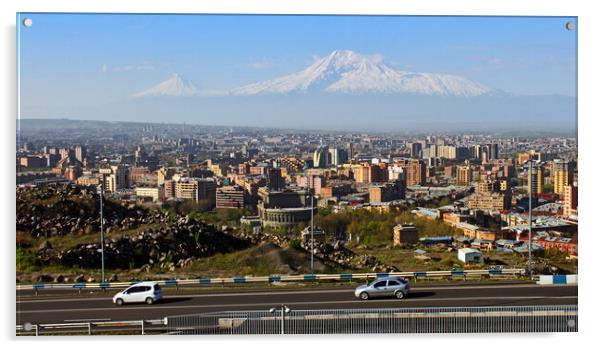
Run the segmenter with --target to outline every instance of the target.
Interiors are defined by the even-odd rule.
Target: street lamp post
[[[531,211],[533,207],[532,201],[533,183],[533,161],[529,159],[529,182],[528,180],[529,186],[529,240],[528,244],[529,254],[528,268],[529,272],[529,278],[533,277],[533,270],[531,264],[531,228],[532,224]]]
[[[100,233],[101,255],[101,282],[105,282],[105,268],[104,247],[104,220],[103,216],[104,192],[105,178],[104,173],[102,176],[101,174],[100,197]]]
[[[311,244],[311,261],[310,268],[312,275],[314,272],[314,221],[314,210],[313,203],[314,199],[313,190],[313,176],[312,178],[312,186],[310,190],[311,212],[310,232]]]
[[[292,310],[283,304],[279,307],[280,309],[281,320],[280,323],[280,332],[281,334],[285,334],[285,314],[291,313],[289,312]],[[272,308],[268,310],[271,313],[275,313],[277,310],[277,308]]]

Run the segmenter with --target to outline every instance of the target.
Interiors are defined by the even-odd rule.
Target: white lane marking
[[[167,298],[193,298],[218,297],[260,296],[283,295],[306,294],[316,294],[345,293],[349,293],[356,289],[354,288],[349,288],[347,289],[325,290],[310,290],[288,291],[249,292],[229,293],[198,294],[182,295],[176,295],[170,296]],[[559,287],[552,285],[530,285],[515,285],[477,286],[460,286],[430,287],[411,287],[412,292],[413,291],[446,290],[460,290],[483,289],[516,288],[532,288],[536,289],[544,287]],[[19,300],[15,303],[33,303],[56,302],[87,301],[107,300],[113,297],[101,297],[87,298],[77,298],[63,299],[59,298],[24,300]],[[574,286],[572,285],[561,285],[564,286]]]
[[[65,322],[80,322],[97,321],[109,321],[112,319],[108,318],[96,318],[94,319],[74,319],[62,320]]]
[[[507,297],[472,297],[450,298],[411,298],[400,300],[395,299],[366,301],[357,300],[349,301],[328,301],[306,302],[287,302],[286,305],[301,305],[324,304],[347,304],[351,303],[360,304],[370,304],[371,301],[374,304],[382,303],[432,302],[442,301],[493,300],[522,300],[545,299],[577,299],[577,296],[509,296]],[[24,314],[47,313],[80,312],[78,311],[122,311],[151,310],[166,309],[164,310],[179,309],[210,308],[237,307],[260,306],[273,306],[275,303],[243,303],[239,304],[222,304],[175,306],[157,306],[147,307],[143,306],[131,307],[91,308],[71,309],[37,310],[17,311],[17,313]]]

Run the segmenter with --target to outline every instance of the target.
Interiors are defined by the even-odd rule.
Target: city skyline
[[[378,131],[374,130],[355,130],[331,128],[278,127],[217,124],[193,123],[182,122],[178,123],[174,122],[117,121],[109,121],[92,119],[88,120],[64,118],[58,119],[47,119],[21,118],[17,131],[18,135],[24,132],[34,132],[42,130],[49,131],[53,129],[79,128],[79,125],[66,126],[75,123],[88,123],[101,125],[106,124],[110,124],[114,125],[123,124],[158,126],[213,128],[237,130],[253,130],[276,133],[281,132],[286,133],[311,132],[321,134],[342,134],[347,133],[356,134],[379,135],[407,137],[427,136],[431,135],[450,136],[461,134],[464,135],[490,135],[502,137],[508,137],[535,138],[543,136],[553,136],[571,138],[577,138],[577,133],[571,130],[547,131],[523,129],[494,131],[478,130],[479,129],[472,130],[468,129],[462,130],[439,131],[435,130],[418,130],[401,132],[393,130],[382,130]]]

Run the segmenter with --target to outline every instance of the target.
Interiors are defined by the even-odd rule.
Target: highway
[[[57,294],[44,296],[24,295],[17,295],[16,318],[17,324],[32,323],[57,323],[83,321],[151,320],[173,315],[193,314],[222,311],[249,310],[265,310],[283,303],[292,309],[378,308],[419,307],[494,306],[546,305],[577,304],[577,286],[548,286],[529,284],[503,284],[495,285],[414,286],[406,299],[374,299],[363,301],[356,299],[353,294],[354,287],[304,288],[238,289],[172,294],[167,293],[161,302],[151,305],[127,305],[120,307],[113,304],[111,298],[116,291],[109,291],[105,294],[99,293],[92,295]]]

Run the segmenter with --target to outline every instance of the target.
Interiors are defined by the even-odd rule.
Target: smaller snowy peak
[[[154,86],[147,90],[134,94],[134,97],[168,96],[192,96],[199,95],[201,92],[197,86],[193,83],[185,79],[178,74],[173,74],[170,78]]]

